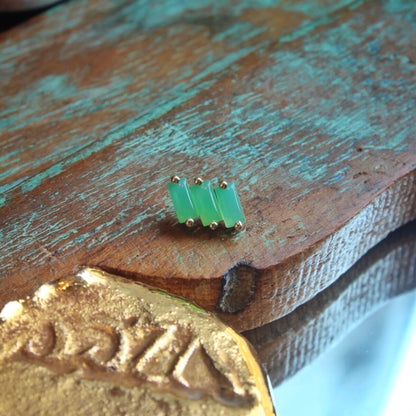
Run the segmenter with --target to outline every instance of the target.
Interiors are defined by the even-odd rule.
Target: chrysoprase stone
[[[184,223],[188,218],[196,219],[198,215],[193,202],[191,198],[190,191],[186,178],[181,178],[177,184],[169,182],[167,186],[176,212],[179,223]]]
[[[221,214],[217,206],[215,195],[209,179],[200,185],[194,185],[190,187],[190,191],[192,200],[195,206],[196,210],[200,217],[202,224],[205,226],[209,225],[212,222],[218,222],[222,220]]]
[[[236,222],[240,221],[244,224],[246,222],[244,214],[235,186],[233,182],[227,184],[227,188],[223,189],[219,187],[215,188],[215,193],[219,209],[225,224],[226,228],[234,227]]]

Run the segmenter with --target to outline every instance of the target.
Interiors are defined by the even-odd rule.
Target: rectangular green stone
[[[213,189],[209,180],[208,180],[199,185],[194,185],[190,187],[191,197],[193,201],[202,223],[204,226],[208,226],[212,222],[218,222],[222,220],[221,214],[217,206],[215,197]]]
[[[215,188],[215,193],[217,200],[219,209],[223,218],[226,227],[228,228],[233,227],[240,220],[243,224],[246,222],[244,214],[235,186],[233,182],[227,184],[227,188],[223,189],[219,187]]]
[[[187,219],[191,218],[195,220],[198,216],[196,209],[190,195],[190,190],[186,178],[181,178],[177,184],[169,182],[167,186],[174,206],[179,223],[184,223]]]

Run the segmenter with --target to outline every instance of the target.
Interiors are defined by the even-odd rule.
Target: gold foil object
[[[31,300],[11,302],[4,307],[0,315],[0,414],[21,415],[208,415],[275,415],[262,371],[248,343],[238,334],[211,314],[184,300],[171,296],[164,292],[91,268],[86,268],[76,275],[41,286]]]

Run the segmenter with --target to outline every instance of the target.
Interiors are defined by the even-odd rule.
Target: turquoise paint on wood
[[[239,19],[242,13],[254,8],[252,2],[228,2],[221,5],[211,1],[189,4],[173,5],[171,1],[158,5],[163,13],[147,13],[149,5],[133,3],[115,4],[105,2],[100,8],[107,11],[95,22],[95,16],[84,13],[81,8],[68,4],[50,10],[41,24],[42,31],[39,35],[12,42],[5,41],[0,53],[0,68],[4,69],[1,80],[6,86],[20,68],[12,63],[24,54],[30,54],[36,45],[37,52],[60,36],[68,36],[65,49],[61,51],[57,61],[61,71],[67,67],[65,59],[72,59],[72,53],[84,50],[94,61],[93,69],[108,62],[108,57],[96,58],[95,53],[106,44],[109,49],[116,43],[115,55],[120,45],[139,29],[138,45],[135,51],[142,51],[147,58],[142,62],[140,53],[131,56],[125,64],[129,66],[129,72],[120,76],[120,71],[106,72],[92,78],[92,82],[80,86],[75,76],[45,71],[31,83],[30,77],[21,76],[25,100],[29,91],[31,105],[21,106],[22,101],[17,93],[8,96],[0,122],[10,131],[23,129],[46,118],[52,118],[54,122],[69,120],[78,115],[104,112],[95,122],[89,124],[89,131],[80,131],[75,128],[65,139],[75,141],[62,152],[49,153],[46,157],[35,157],[23,164],[21,171],[29,173],[4,185],[4,192],[20,186],[24,189],[31,189],[34,183],[55,176],[58,171],[50,166],[57,160],[67,168],[117,140],[130,134],[153,119],[157,119],[212,86],[212,79],[201,82],[203,78],[212,77],[257,49],[265,48],[270,41],[259,36],[268,30]],[[190,41],[188,34],[191,29],[197,35],[214,30],[215,34],[211,44],[203,45],[200,57],[184,63],[153,83],[147,79],[143,82],[143,74],[158,70],[159,64],[152,56],[158,51],[175,50]],[[307,21],[313,22],[345,6],[345,0],[331,2],[330,9],[311,0],[293,4],[286,2],[282,5],[284,10],[301,11]],[[133,114],[119,123],[120,118],[111,119],[107,116],[121,110],[142,109],[142,115]],[[274,13],[279,12],[280,2],[260,1],[254,7],[260,10],[270,8]],[[166,27],[169,33],[169,44],[160,36],[154,36],[153,29]],[[23,185],[36,169],[48,172],[42,177],[35,178],[33,184]],[[84,19],[90,19],[89,25],[81,25],[80,31],[69,32]],[[36,145],[53,137],[42,136],[33,138]],[[74,72],[84,74],[88,67],[84,65]],[[194,77],[189,77],[197,64],[199,68]],[[51,106],[43,106],[42,102],[54,100]],[[221,47],[221,42],[231,43],[225,49]],[[224,20],[222,16],[232,16],[231,20]],[[123,65],[123,61],[117,61],[119,67]],[[232,39],[226,34],[232,32]],[[36,65],[37,72],[42,66]],[[99,146],[96,140],[100,136]]]

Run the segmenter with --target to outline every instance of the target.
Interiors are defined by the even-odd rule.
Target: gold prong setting
[[[185,223],[186,227],[191,228],[193,228],[195,225],[195,220],[192,218],[188,218]]]
[[[176,175],[173,175],[171,178],[171,182],[174,184],[178,184],[180,180],[180,177]]]
[[[217,229],[219,225],[218,222],[213,221],[209,224],[209,228],[214,231],[215,230]]]
[[[194,180],[194,184],[198,186],[199,186],[203,183],[203,179],[200,177],[196,177]]]
[[[221,180],[219,184],[219,187],[222,189],[226,189],[228,185],[228,184],[225,180]]]
[[[240,232],[244,230],[245,226],[245,224],[240,221],[237,221],[234,226],[234,229],[238,232]]]

